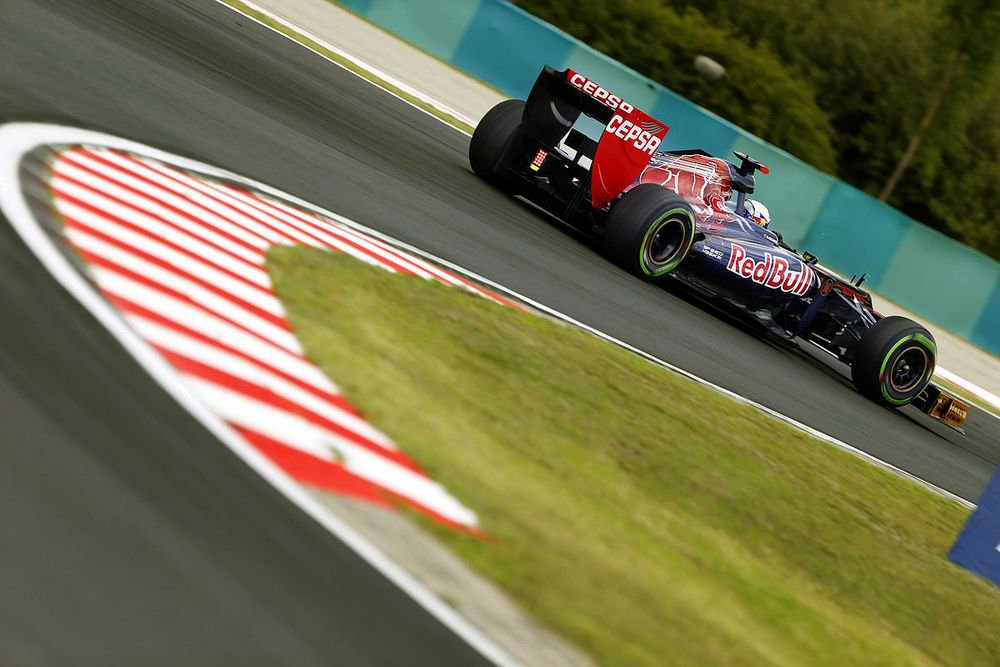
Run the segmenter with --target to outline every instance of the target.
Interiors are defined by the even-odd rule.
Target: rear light
[[[531,170],[535,171],[539,171],[539,170],[547,157],[548,153],[543,149],[539,149],[533,161],[529,166]]]

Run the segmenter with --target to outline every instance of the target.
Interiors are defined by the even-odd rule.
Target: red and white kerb
[[[265,251],[273,245],[301,245],[345,253],[386,270],[441,281],[505,303],[509,302],[456,275],[355,230],[279,200],[120,151],[79,148],[59,153],[52,164],[49,183],[56,210],[64,222],[64,237],[86,263],[90,277],[127,323],[175,369],[193,393],[236,433],[300,482],[384,505],[397,498],[445,524],[476,531],[476,515],[448,493],[381,432],[366,422],[315,364],[306,357],[265,270]]]

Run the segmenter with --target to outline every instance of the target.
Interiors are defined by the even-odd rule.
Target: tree
[[[695,9],[677,10],[649,0],[590,0],[584,12],[572,4],[539,0],[517,0],[517,4],[595,48],[683,95],[699,90],[697,103],[821,169],[832,172],[837,166],[830,121],[817,103],[812,87],[783,64],[767,44],[753,49],[748,42],[723,26],[710,21]],[[726,66],[726,77],[706,87],[691,64],[697,55],[708,56]]]
[[[929,128],[954,84],[957,76],[964,68],[971,74],[989,72],[998,57],[996,48],[987,46],[995,40],[1000,24],[1000,4],[995,0],[946,0],[943,10],[950,20],[950,34],[954,43],[952,55],[947,58],[943,76],[928,99],[925,111],[918,127],[878,196],[884,201],[890,198],[919,148]]]

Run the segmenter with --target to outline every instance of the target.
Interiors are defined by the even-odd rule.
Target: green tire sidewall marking
[[[934,357],[936,357],[937,351],[936,344],[933,340],[921,333],[914,334],[914,338],[928,347]]]
[[[692,214],[687,208],[679,207],[667,211],[661,215],[650,225],[642,239],[639,250],[639,263],[643,273],[651,277],[659,277],[673,270],[682,260],[693,241],[694,234],[687,234],[687,243],[680,254],[681,258],[653,272],[648,268],[645,260],[647,243],[654,232],[659,228],[661,223],[667,218],[676,213],[682,213],[694,225]]]
[[[879,383],[882,395],[889,403],[900,406],[905,405],[912,401],[912,398],[902,400],[896,399],[889,395],[884,378],[886,367],[890,359],[896,350],[905,343],[914,340],[924,345],[931,353],[931,362],[936,355],[936,346],[926,335],[919,333],[914,333],[903,338],[896,342],[885,355],[879,371]],[[932,373],[928,373],[925,381],[914,394],[915,396],[926,387],[930,380]]]

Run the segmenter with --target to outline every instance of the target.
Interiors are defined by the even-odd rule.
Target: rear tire
[[[605,238],[606,248],[609,256],[615,263],[634,274],[647,280],[658,280],[677,268],[689,252],[695,234],[695,219],[692,207],[677,194],[659,185],[653,184],[641,184],[626,192],[613,207],[608,217]]]
[[[521,100],[511,99],[499,103],[487,112],[474,130],[469,147],[469,160],[474,173],[485,180],[505,190],[510,189],[504,186],[511,181],[505,177],[506,170],[517,153],[523,140],[522,119],[525,102]]]
[[[884,406],[901,407],[911,402],[927,387],[934,370],[937,351],[935,339],[924,327],[904,317],[892,316],[883,319],[864,332],[855,349],[851,370],[852,379],[859,393]]]

